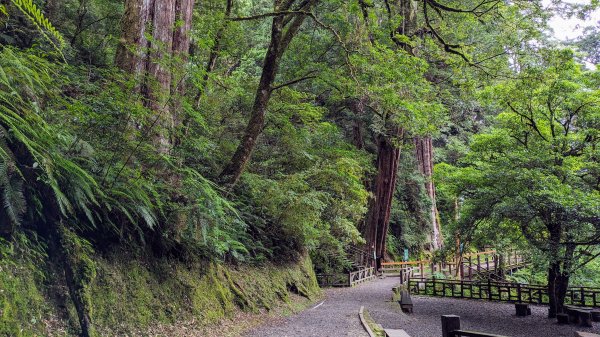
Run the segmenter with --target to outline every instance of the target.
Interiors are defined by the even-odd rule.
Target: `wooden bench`
[[[408,313],[413,313],[413,304],[412,300],[408,291],[402,289],[401,293],[400,306],[402,311]]]
[[[410,337],[404,330],[398,329],[384,329],[386,336],[387,337]]]
[[[442,327],[442,337],[459,337],[466,336],[489,337],[507,337],[504,336],[482,332],[463,330],[460,329],[460,317],[455,315],[441,315]]]

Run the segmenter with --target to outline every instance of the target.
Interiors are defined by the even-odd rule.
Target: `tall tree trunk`
[[[144,101],[145,106],[153,110],[155,115],[150,125],[152,138],[159,152],[165,154],[170,151],[175,141],[174,136],[175,125],[179,124],[177,95],[182,93],[181,78],[173,83],[173,74],[167,64],[174,60],[185,61],[188,53],[193,5],[193,0],[126,0],[122,35],[115,59],[116,65],[126,72],[138,77],[139,84],[136,89]],[[145,35],[151,33],[152,39],[148,40]]]
[[[370,201],[369,210],[364,232],[365,237],[368,247],[374,248],[376,258],[383,258],[386,252],[386,241],[390,217],[393,196],[395,189],[400,153],[400,149],[389,137],[381,135],[377,141],[378,152],[377,157],[377,173],[374,184],[373,198]],[[394,139],[403,137],[403,130],[397,126]]]
[[[272,88],[279,66],[279,62],[285,51],[300,28],[306,17],[305,15],[290,14],[276,16],[272,19],[271,34],[270,42],[263,63],[261,76],[257,90],[249,121],[239,144],[229,163],[225,166],[220,175],[220,181],[226,185],[234,185],[238,181],[246,166],[256,145],[257,139],[262,132],[265,122],[265,116],[266,112],[273,88]],[[279,0],[275,0],[275,11],[285,11],[291,9],[295,0],[285,1],[282,6]],[[319,1],[316,0],[302,1],[297,9],[307,11]]]
[[[561,252],[560,242],[562,234],[562,227],[560,224],[551,222],[551,217],[547,217],[546,221],[546,225],[549,232],[548,248],[549,258],[549,263],[547,284],[549,300],[549,308],[548,317],[552,318],[556,317],[556,314],[562,312],[563,302],[561,302],[561,289],[562,279],[560,250]],[[564,301],[564,297],[563,296],[562,301]]]
[[[555,318],[558,313],[564,313],[564,303],[569,284],[571,271],[575,249],[575,245],[571,244],[567,245],[562,255],[560,253],[561,249],[560,244],[560,239],[562,226],[558,225],[552,225],[553,230],[550,233],[550,259],[548,271],[548,283],[549,307],[548,318]]]
[[[400,149],[393,143],[403,137],[404,131],[401,127],[394,125],[390,127],[396,131],[391,135],[381,135],[377,136],[377,174],[373,187],[373,196],[369,203],[369,207],[367,219],[363,231],[368,248],[372,249],[378,262],[385,257],[386,249],[386,241],[393,198],[397,177],[397,173],[400,156]],[[395,31],[390,32],[391,37],[397,45],[411,53],[410,47],[406,44],[402,44],[395,37],[396,33],[408,35],[414,28],[416,20],[416,1],[412,0],[401,0],[399,4],[403,22]],[[368,28],[369,23],[368,16],[368,9],[370,5],[364,1],[359,1],[365,22]],[[369,35],[370,43],[374,43],[373,36]]]
[[[443,241],[441,233],[441,228],[439,220],[439,213],[437,209],[435,187],[433,179],[433,149],[431,137],[415,137],[415,154],[419,171],[423,176],[425,180],[425,186],[428,197],[431,203],[429,214],[431,225],[431,246],[433,250],[439,250],[443,245]]]

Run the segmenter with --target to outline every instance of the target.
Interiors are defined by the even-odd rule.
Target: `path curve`
[[[391,305],[391,288],[398,282],[398,278],[386,278],[364,283],[352,288],[329,288],[324,290],[325,297],[314,306],[296,315],[272,321],[266,325],[250,331],[244,336],[251,337],[323,337],[327,336],[336,337],[369,337],[361,324],[358,315],[360,307],[376,304],[388,305],[390,310],[399,311],[398,305]],[[320,306],[321,301],[324,301]]]
[[[514,305],[505,303],[418,296],[413,296],[414,313],[409,315],[402,313],[397,303],[391,302],[391,289],[398,284],[398,277],[388,277],[359,285],[353,288],[335,288],[325,289],[324,304],[318,305],[322,300],[313,307],[293,316],[276,320],[248,332],[243,336],[252,337],[368,337],[359,320],[358,311],[363,305],[374,320],[386,328],[403,329],[412,337],[441,337],[441,315],[451,314],[460,315],[462,328],[514,337],[572,337],[575,331],[582,331],[600,334],[600,323],[594,323],[594,328],[587,328],[571,325],[558,325],[555,320],[546,319],[547,306],[532,306],[532,316],[516,317]]]

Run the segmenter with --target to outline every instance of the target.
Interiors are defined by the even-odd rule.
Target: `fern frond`
[[[65,45],[65,41],[63,37],[44,15],[40,9],[33,3],[33,0],[11,0],[12,4],[32,22],[44,37],[47,41],[48,40],[55,50],[59,52],[64,60],[63,50]]]

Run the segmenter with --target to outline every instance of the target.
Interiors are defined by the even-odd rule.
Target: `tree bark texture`
[[[549,299],[549,307],[548,318],[555,318],[558,313],[564,313],[564,302],[568,288],[575,249],[575,245],[569,244],[562,250],[561,240],[563,229],[562,225],[550,223],[547,227],[550,233],[549,244],[549,254],[550,258],[548,270],[548,278],[547,282]]]
[[[172,63],[175,59],[185,61],[189,49],[191,24],[194,0],[126,0],[122,34],[115,60],[116,65],[126,72],[136,76],[140,84],[134,89],[143,98],[145,106],[153,110],[156,114],[149,127],[153,129],[152,137],[160,153],[168,153],[174,142],[173,130],[179,122],[178,107],[176,96],[182,93],[181,79],[174,82],[174,76],[168,64]],[[147,39],[147,34],[153,38]]]
[[[400,148],[393,143],[390,138],[382,135],[378,137],[377,172],[374,184],[373,196],[370,202],[367,220],[364,231],[367,247],[374,247],[377,258],[384,258],[386,251],[386,242],[393,196],[395,189],[400,153]],[[397,128],[396,136],[399,138],[403,136],[403,129]]]
[[[238,181],[246,166],[256,145],[257,139],[262,132],[265,122],[265,115],[271,95],[280,60],[293,38],[297,33],[306,17],[305,15],[288,14],[276,16],[272,19],[271,34],[270,42],[264,59],[261,76],[255,97],[249,121],[238,146],[229,163],[225,166],[220,175],[221,182],[226,185],[233,185]],[[279,1],[275,1],[275,11],[285,11],[291,9],[295,1],[290,1],[285,1],[285,5],[280,5]],[[315,0],[302,1],[298,10],[308,10],[318,2]]]
[[[415,137],[415,155],[419,171],[423,176],[425,180],[425,186],[428,197],[430,199],[431,205],[429,212],[429,216],[431,221],[431,246],[432,250],[439,250],[443,245],[443,241],[441,232],[441,228],[439,220],[439,213],[436,204],[436,200],[435,185],[433,179],[433,149],[431,137]]]

